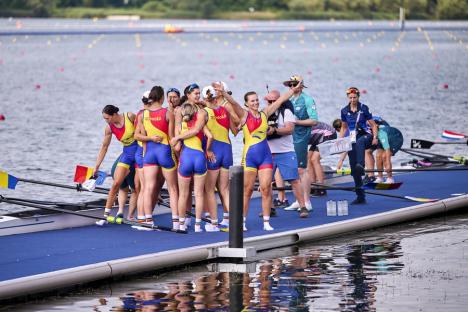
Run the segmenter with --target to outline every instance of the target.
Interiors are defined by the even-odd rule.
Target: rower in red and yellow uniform
[[[106,105],[102,112],[103,119],[107,122],[107,124],[102,145],[96,161],[95,172],[97,172],[104,159],[113,135],[123,144],[123,150],[118,162],[114,175],[114,181],[109,191],[104,214],[105,217],[109,216],[113,204],[117,193],[121,184],[129,172],[129,168],[135,165],[135,155],[137,148],[137,144],[134,138],[135,127],[134,126],[135,114],[131,113],[118,114],[119,108],[113,105]],[[136,191],[134,196],[139,196]],[[101,226],[104,222],[100,222]]]
[[[221,92],[226,99],[231,105],[236,114],[240,118],[244,136],[244,146],[242,162],[244,169],[244,230],[247,230],[245,223],[248,212],[250,199],[253,191],[256,178],[258,173],[259,182],[262,199],[263,229],[267,231],[273,230],[269,222],[270,216],[272,197],[271,183],[272,181],[272,170],[273,164],[271,152],[266,139],[268,126],[267,119],[280,107],[282,103],[289,99],[297,87],[292,88],[286,93],[280,96],[273,104],[269,105],[261,110],[259,110],[259,100],[257,95],[254,91],[248,92],[244,95],[245,105],[247,109],[242,108],[224,89],[221,84],[213,84],[217,92]]]
[[[178,214],[178,194],[175,156],[169,142],[173,129],[174,118],[167,108],[162,107],[164,100],[164,89],[159,86],[154,86],[150,92],[148,97],[149,107],[143,112],[143,118],[140,120],[139,129],[144,129],[134,136],[139,140],[146,142],[146,149],[143,162],[144,174],[144,205],[145,217],[147,222],[152,222],[152,214],[155,203],[154,193],[156,188],[158,171],[162,169],[162,174],[166,181],[169,194],[173,220],[173,229],[179,229]]]
[[[190,189],[191,178],[193,177],[194,183],[195,207],[196,213],[195,228],[195,232],[201,232],[201,220],[203,211],[204,199],[204,186],[207,169],[207,161],[203,147],[203,133],[207,138],[206,149],[211,150],[212,134],[205,126],[207,121],[207,114],[204,109],[200,109],[194,104],[186,101],[182,106],[175,118],[177,126],[176,133],[179,132],[171,141],[171,146],[178,146],[182,141],[182,150],[180,155],[178,172],[179,190],[180,195],[179,202],[179,210],[181,229],[185,229],[185,225],[186,203],[191,194]],[[197,89],[199,94],[199,89],[197,85],[193,89]]]
[[[205,197],[210,218],[212,224],[207,224],[205,227],[207,231],[219,231],[218,226],[218,220],[216,196],[213,190],[217,187],[224,211],[222,225],[229,226],[229,167],[233,165],[233,158],[232,147],[229,135],[229,129],[236,135],[238,132],[237,126],[238,120],[237,116],[232,109],[231,105],[225,105],[226,101],[221,93],[215,91],[212,86],[205,86],[202,91],[202,95],[206,105],[205,110],[208,115],[207,127],[213,135],[213,140],[211,150],[206,151],[207,155],[214,158],[214,162],[209,161],[207,164],[208,169],[207,176],[205,183]],[[222,83],[226,88],[226,84]]]

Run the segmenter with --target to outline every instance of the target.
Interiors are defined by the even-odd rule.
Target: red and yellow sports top
[[[146,109],[143,114],[143,123],[147,136],[158,136],[162,137],[161,144],[169,145],[169,122],[166,117],[167,113],[167,108],[161,108],[153,111]]]
[[[231,144],[229,137],[230,122],[229,115],[227,111],[224,107],[221,106],[214,109],[206,107],[204,108],[208,115],[207,127],[211,131],[214,140],[226,143]]]
[[[128,113],[124,113],[124,125],[120,128],[115,126],[114,124],[110,123],[109,124],[111,131],[115,136],[124,146],[128,146],[132,145],[135,141],[134,137],[135,127],[128,115]]]
[[[184,139],[183,142],[184,146],[188,147],[195,150],[200,150],[198,151],[204,152],[202,143],[204,135],[203,130],[200,130],[195,136],[188,138]],[[180,133],[182,134],[188,131],[194,127],[196,123],[197,119],[198,113],[195,113],[192,119],[188,122],[183,121],[181,124],[181,131]]]

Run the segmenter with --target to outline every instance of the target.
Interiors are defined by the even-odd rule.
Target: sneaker
[[[360,164],[356,164],[355,169],[355,173],[360,176],[362,176],[365,174],[365,170],[364,167]]]
[[[199,224],[195,223],[194,230],[196,233],[204,232],[203,231],[201,227],[201,224]]]
[[[379,177],[377,177],[374,182],[377,183],[383,183],[384,182],[383,178]]]
[[[244,221],[243,226],[243,230],[244,232],[248,230],[246,226],[246,224]]]
[[[350,203],[350,205],[355,205],[366,204],[366,202],[365,198],[358,198],[360,197],[357,198]]]
[[[309,212],[313,210],[313,209],[312,205],[310,201],[308,201],[305,203],[305,207]]]
[[[394,179],[389,177],[388,177],[385,182],[387,184],[391,184],[395,183]]]
[[[118,218],[122,218],[123,219],[124,218],[124,214],[123,213],[120,213],[116,214],[115,218],[117,219]]]
[[[365,177],[363,179],[363,183],[364,185],[370,183],[374,182],[376,180],[375,176],[371,176],[365,175]]]
[[[263,230],[268,231],[272,231],[275,229],[268,223],[270,222],[264,222],[263,225]]]
[[[284,208],[284,210],[291,211],[295,211],[299,209],[300,207],[298,201],[296,200],[295,202],[288,206],[289,207]]]
[[[208,232],[219,232],[220,230],[218,226],[219,225],[207,224],[205,226],[205,231]]]
[[[318,193],[319,190],[317,189],[313,189],[310,194],[311,197],[317,197],[319,196]]]
[[[98,220],[100,221],[96,221],[95,224],[99,226],[103,226],[107,224],[108,222],[105,220]]]
[[[302,207],[300,208],[300,212],[299,214],[300,218],[307,218],[309,214],[308,209],[306,207]]]
[[[219,224],[226,227],[229,227],[229,219],[223,219],[221,223]]]
[[[317,189],[317,197],[327,196],[327,191],[323,189],[319,189],[318,191]]]
[[[276,207],[280,207],[284,205],[282,201],[280,199],[276,198],[273,200],[273,206]]]

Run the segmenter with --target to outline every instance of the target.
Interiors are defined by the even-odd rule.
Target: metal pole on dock
[[[229,178],[230,182],[229,195],[229,248],[243,248],[243,198],[244,172],[242,166],[231,166],[229,170]]]
[[[405,9],[402,7],[400,7],[399,12],[399,17],[400,31],[404,31],[405,27]]]

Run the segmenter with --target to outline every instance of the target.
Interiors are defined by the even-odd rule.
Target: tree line
[[[197,0],[58,0],[1,0],[0,5],[0,16],[67,17],[65,12],[79,9],[90,16],[85,15],[81,17],[93,17],[90,15],[105,15],[109,12],[120,12],[132,14],[140,14],[144,17],[199,18],[229,18],[300,19],[325,19],[329,18],[348,19],[386,19],[398,17],[399,7],[405,7],[408,19],[468,19],[468,0]],[[111,11],[115,8],[119,11]]]

